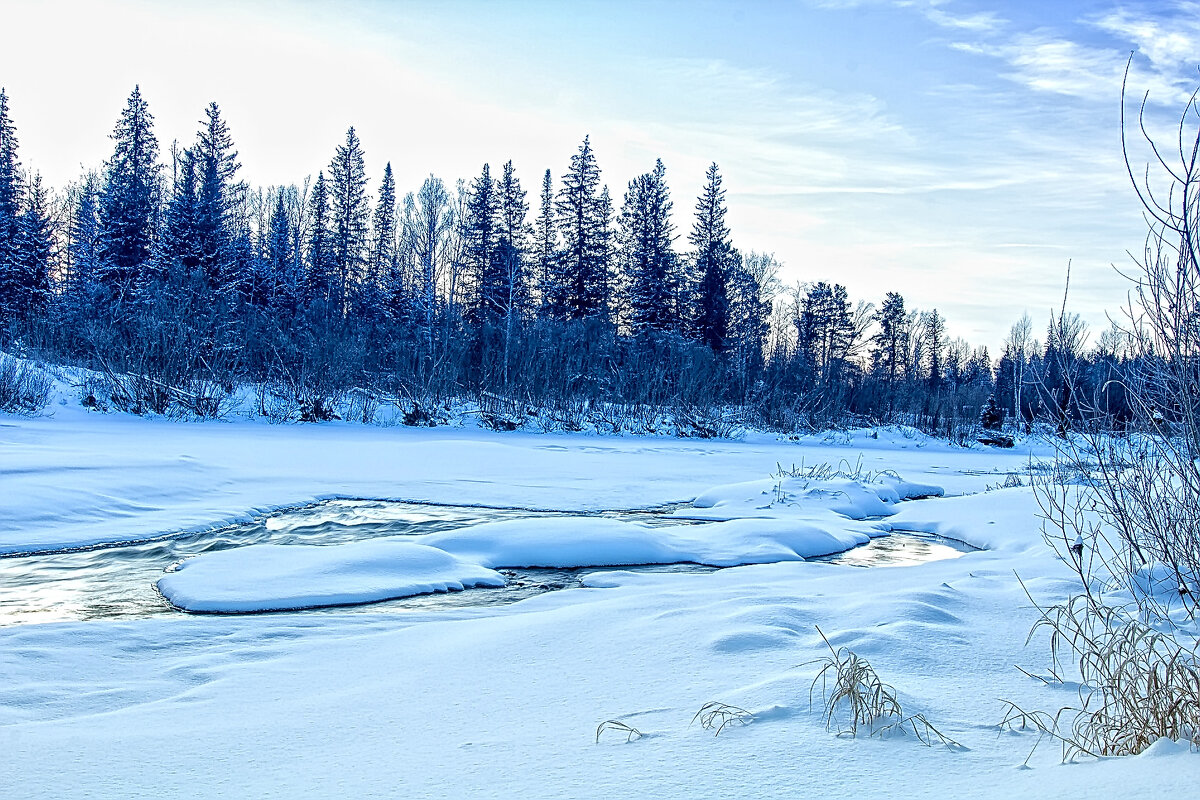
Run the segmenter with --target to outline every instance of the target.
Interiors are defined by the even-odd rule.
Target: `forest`
[[[297,184],[254,188],[242,180],[233,136],[216,102],[206,107],[193,144],[160,147],[148,102],[135,87],[113,130],[111,158],[57,191],[22,166],[8,96],[0,89],[0,349],[19,357],[91,370],[80,392],[85,405],[156,415],[222,416],[238,387],[254,386],[257,412],[276,420],[319,421],[339,416],[371,421],[382,404],[398,406],[407,425],[443,422],[456,402],[472,401],[489,427],[676,433],[683,436],[723,436],[743,427],[794,432],[854,423],[900,423],[963,442],[987,429],[1049,421],[1061,430],[1083,421],[1120,428],[1131,418],[1122,381],[1132,352],[1119,333],[1107,331],[1090,347],[1086,328],[1064,300],[1039,343],[1027,314],[1013,325],[998,358],[949,334],[939,311],[910,309],[900,290],[873,301],[852,301],[844,286],[820,278],[821,265],[803,265],[814,279],[784,286],[774,255],[735,247],[719,167],[710,165],[685,238],[677,224],[664,163],[631,180],[618,202],[603,183],[592,141],[585,137],[557,182],[547,168],[532,199],[510,162],[451,185],[433,175],[401,197],[389,163],[371,194],[361,141],[352,126],[326,167]]]

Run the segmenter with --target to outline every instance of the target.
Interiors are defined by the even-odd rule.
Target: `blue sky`
[[[1113,271],[1141,249],[1145,229],[1119,151],[1120,78],[1133,51],[1132,95],[1150,90],[1150,125],[1166,135],[1200,78],[1200,4],[1183,3],[831,0],[807,2],[528,2],[148,3],[130,1],[14,3],[4,13],[20,31],[13,46],[0,51],[0,84],[7,88],[25,162],[59,187],[108,155],[108,134],[133,84],[139,82],[157,119],[160,140],[189,142],[208,100],[221,104],[240,152],[244,178],[257,185],[299,181],[326,165],[350,124],[363,138],[373,185],[391,160],[401,191],[413,190],[431,172],[451,182],[510,159],[532,196],[546,167],[559,177],[585,133],[591,136],[605,180],[618,200],[629,179],[664,159],[683,243],[706,164],[717,161],[725,177],[736,246],[777,253],[788,281],[824,280],[845,283],[852,297],[878,303],[887,291],[900,291],[912,307],[941,310],[952,334],[996,350],[1013,321],[1028,310],[1038,334],[1061,299],[1068,260],[1072,262],[1071,307],[1091,322],[1094,338],[1123,303],[1127,284]]]

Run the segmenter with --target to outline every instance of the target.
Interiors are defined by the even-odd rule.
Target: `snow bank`
[[[680,563],[690,562],[715,566],[729,566],[792,561],[839,552],[865,542],[882,532],[872,527],[797,520],[747,519],[691,525],[655,526],[603,518],[577,518],[564,517],[514,520],[482,524],[418,537],[422,544],[442,549],[468,561],[491,567],[548,567],[565,568]]]
[[[397,539],[377,539],[334,546],[283,545],[254,545],[209,553],[189,559],[158,581],[159,590],[175,606],[189,611],[238,612],[295,609],[371,602],[424,593],[461,590],[469,586],[503,586],[506,582],[497,572],[462,560],[441,550]]]
[[[816,479],[805,477],[785,477],[730,484],[712,488],[704,492],[693,501],[694,508],[717,509],[719,517],[728,518],[750,514],[757,516],[775,516],[781,513],[828,511],[856,520],[885,516],[895,513],[895,504],[909,499],[944,495],[944,490],[938,486],[907,481],[892,475],[883,475],[871,481],[854,480],[847,478]]]

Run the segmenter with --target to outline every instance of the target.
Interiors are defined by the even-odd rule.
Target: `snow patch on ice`
[[[158,581],[159,590],[174,606],[191,611],[220,612],[245,612],[294,609],[373,602],[412,595],[459,590],[472,586],[503,586],[506,580],[498,573],[434,548],[395,539],[379,539],[332,546],[290,545],[255,545],[208,553],[189,559]]]
[[[645,564],[694,563],[720,567],[792,561],[840,552],[868,541],[874,531],[864,526],[846,527],[845,523],[821,524],[812,520],[744,519],[691,525],[655,526],[602,518],[565,517],[515,520],[482,524],[418,537],[422,544],[443,549],[463,559],[490,567],[543,567],[556,568],[622,566]]]

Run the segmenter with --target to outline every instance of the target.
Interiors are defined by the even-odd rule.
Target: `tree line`
[[[604,183],[590,139],[585,137],[556,185],[548,168],[532,201],[510,162],[452,186],[433,175],[401,198],[389,162],[371,195],[361,140],[351,126],[326,168],[301,184],[254,189],[242,180],[233,138],[217,104],[206,107],[194,143],[161,153],[148,103],[135,87],[113,130],[111,158],[56,194],[21,168],[7,95],[0,89],[0,346],[89,368],[105,378],[84,388],[85,401],[139,412],[217,414],[237,386],[255,385],[261,412],[275,417],[328,419],[353,396],[364,419],[382,402],[398,402],[408,423],[436,423],[438,410],[454,400],[476,398],[489,424],[519,428],[532,420],[569,429],[600,418],[617,429],[653,430],[668,420],[681,435],[717,435],[735,423],[791,431],[847,421],[902,422],[953,436],[971,435],[985,409],[1026,421],[1051,411],[1064,421],[1094,412],[1101,397],[1106,416],[1120,416],[1119,399],[1099,389],[1122,360],[1116,347],[1085,352],[1078,317],[1053,316],[1044,348],[1016,327],[995,365],[986,350],[949,337],[940,313],[908,310],[901,293],[888,293],[879,306],[850,300],[844,286],[819,280],[783,287],[774,255],[734,247],[720,168],[709,166],[683,249],[663,161],[630,181],[618,205]]]

